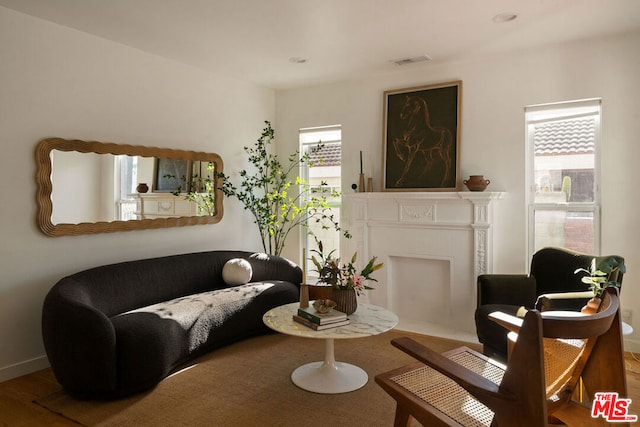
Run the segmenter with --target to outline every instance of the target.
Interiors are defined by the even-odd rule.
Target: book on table
[[[335,328],[348,325],[350,322],[348,318],[334,322],[328,323],[322,325],[315,323],[304,317],[294,314],[293,319],[294,321],[312,329],[318,331]]]
[[[298,315],[307,319],[312,322],[317,324],[322,325],[330,323],[342,321],[348,318],[345,313],[338,311],[334,309],[326,313],[322,313],[318,312],[311,306],[310,306],[306,308],[298,308]]]

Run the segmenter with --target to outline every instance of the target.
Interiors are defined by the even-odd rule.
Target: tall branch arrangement
[[[309,224],[314,223],[320,224],[323,229],[333,228],[337,231],[341,231],[338,219],[333,216],[326,197],[340,197],[340,192],[330,190],[326,182],[321,183],[320,188],[312,186],[298,175],[292,181],[288,176],[303,164],[313,166],[309,156],[318,152],[323,146],[321,142],[308,153],[302,154],[298,151],[289,156],[287,165],[283,165],[275,154],[270,153],[268,148],[274,139],[274,132],[270,122],[266,121],[266,127],[253,147],[243,147],[253,168],[252,174],[246,170],[239,171],[240,183],[237,187],[228,175],[221,172],[216,174],[222,183],[220,189],[226,197],[234,197],[242,203],[245,209],[251,212],[258,227],[264,251],[269,254],[279,256],[291,231],[299,226],[305,227],[310,234]],[[345,238],[351,237],[348,231],[344,231]]]

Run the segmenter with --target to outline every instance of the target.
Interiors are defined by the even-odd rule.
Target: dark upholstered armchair
[[[475,320],[478,339],[483,345],[483,354],[506,361],[507,353],[507,330],[488,318],[489,314],[498,311],[513,315],[517,314],[519,308],[533,309],[539,296],[545,294],[588,291],[588,285],[581,282],[582,275],[576,274],[575,270],[581,268],[589,270],[593,259],[596,258],[596,264],[612,256],[596,256],[578,253],[566,249],[549,247],[541,249],[533,255],[529,275],[507,274],[486,274],[478,276],[477,299],[477,308],[475,312]],[[557,300],[553,300],[553,310],[579,311],[586,303],[589,297]],[[616,272],[617,276],[609,278],[622,283],[622,272]],[[613,256],[620,264],[624,263],[624,258],[617,256]]]

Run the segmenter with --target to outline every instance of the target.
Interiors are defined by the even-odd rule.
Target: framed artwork
[[[457,191],[459,179],[460,113],[462,80],[438,84],[384,91],[384,110],[382,184],[382,191]]]
[[[174,192],[181,188],[184,192],[186,183],[190,181],[190,173],[189,160],[162,158],[155,158],[153,192]]]

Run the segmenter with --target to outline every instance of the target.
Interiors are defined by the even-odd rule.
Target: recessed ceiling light
[[[502,13],[495,15],[491,20],[495,23],[504,23],[512,21],[516,19],[517,18],[517,14],[511,13]]]
[[[302,57],[291,57],[289,58],[289,62],[290,62],[298,64],[302,64],[307,62],[307,59]]]

